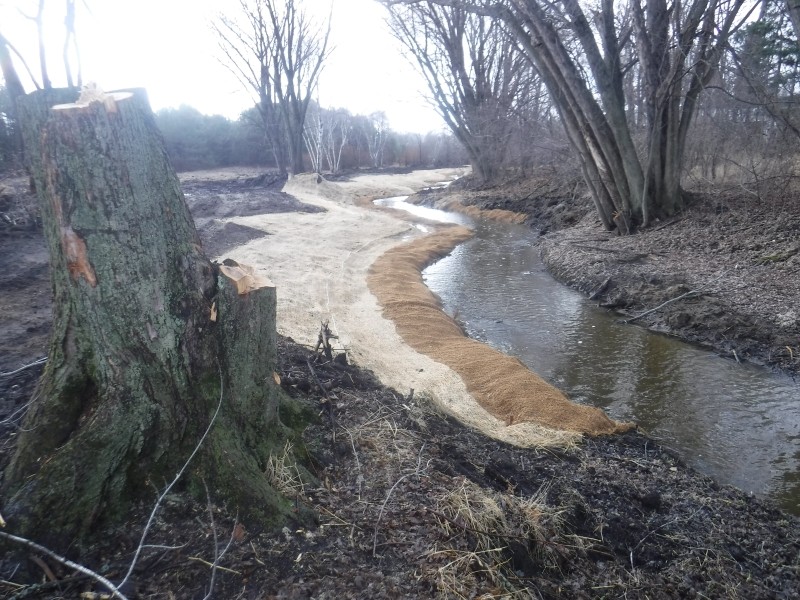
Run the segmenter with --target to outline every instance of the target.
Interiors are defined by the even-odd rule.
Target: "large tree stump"
[[[288,506],[269,486],[263,474],[269,452],[283,437],[278,415],[278,393],[272,379],[276,361],[275,290],[268,281],[239,267],[219,268],[204,257],[195,227],[143,93],[96,94],[74,103],[54,106],[41,135],[28,130],[26,140],[38,139],[39,160],[31,161],[50,253],[54,304],[54,322],[47,367],[16,444],[17,448],[3,483],[4,514],[11,530],[54,542],[88,534],[99,521],[120,516],[133,499],[153,496],[152,488],[172,479],[197,444],[222,398],[221,410],[192,468],[189,482],[203,480],[244,514],[270,521]],[[20,100],[35,115],[42,100],[36,93]],[[35,118],[22,126],[36,126]]]

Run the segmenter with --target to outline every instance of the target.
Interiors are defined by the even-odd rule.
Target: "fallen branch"
[[[629,319],[620,321],[624,324],[629,324],[635,322],[643,317],[655,312],[668,305],[683,299],[690,297],[695,297],[703,294],[706,288],[713,283],[719,280],[725,273],[721,273],[718,277],[698,288],[685,293],[666,301],[652,309],[646,311]]]
[[[48,580],[52,582],[59,580],[55,575],[50,567],[39,557],[31,554],[30,559],[41,568]]]
[[[323,385],[318,377],[316,372],[311,363],[309,359],[306,359],[306,363],[308,367],[313,379],[315,383],[322,393],[326,400],[329,400],[329,396],[327,391]]]
[[[675,219],[671,220],[662,224],[657,227],[647,230],[646,231],[652,232],[656,232],[666,228],[670,226],[685,220],[685,217]]]
[[[401,482],[410,477],[415,476],[421,476],[427,469],[430,463],[426,464],[425,468],[421,468],[422,453],[425,447],[423,443],[418,456],[418,462],[415,470],[400,477],[390,489],[382,505],[377,519],[375,525],[373,537],[373,557],[376,557],[377,541],[378,530],[381,519],[386,506],[394,491]]]
[[[242,574],[219,565],[219,563],[229,549],[233,542],[236,531],[236,523],[238,523],[238,513],[231,534],[227,544],[220,554],[218,544],[218,537],[213,515],[213,508],[209,491],[205,481],[203,481],[207,498],[209,516],[213,534],[214,548],[214,560],[211,566],[211,576],[209,584],[209,590],[203,600],[210,600],[213,596],[216,575],[218,570],[222,570],[241,575]]]
[[[656,307],[646,311],[629,319],[620,321],[625,324],[630,324],[670,304],[685,298],[698,296],[702,294],[702,290],[692,290],[679,296],[666,301]]]
[[[609,277],[587,298],[590,300],[595,300],[606,290],[612,279],[613,278]]]
[[[55,553],[47,548],[25,538],[20,537],[3,532],[0,532],[0,538],[8,540],[28,547],[36,551],[46,555],[60,563],[81,573],[93,579],[107,588],[111,595],[122,600],[129,600],[111,581],[88,568],[83,566]]]
[[[332,347],[330,341],[332,339],[338,339],[338,337],[331,332],[328,321],[322,322],[318,336],[318,340],[314,351],[318,353],[320,346],[327,359],[332,360],[333,356],[332,351]]]
[[[198,562],[210,568],[215,568],[218,570],[241,576],[242,572],[238,571],[228,568],[217,565],[216,566],[212,563],[200,557],[191,556],[186,559],[188,560]]]

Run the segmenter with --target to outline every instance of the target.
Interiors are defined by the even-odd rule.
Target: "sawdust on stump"
[[[462,377],[469,391],[488,412],[509,425],[531,422],[550,428],[594,435],[618,433],[631,429],[634,425],[613,421],[600,409],[573,403],[560,391],[531,371],[520,361],[466,336],[459,325],[442,310],[438,299],[423,282],[421,271],[428,265],[450,252],[454,247],[472,236],[470,229],[456,226],[442,228],[433,234],[396,247],[382,255],[371,267],[368,278],[368,286],[382,306],[385,315],[394,322],[398,332],[411,347],[450,367]]]

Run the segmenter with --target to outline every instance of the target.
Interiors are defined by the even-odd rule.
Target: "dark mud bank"
[[[377,382],[369,372],[318,356],[288,339],[279,340],[280,376],[285,391],[321,417],[305,431],[306,465],[320,484],[303,489],[295,499],[318,514],[319,524],[305,529],[296,524],[275,533],[238,520],[232,507],[216,507],[216,522],[224,539],[238,531],[221,564],[216,590],[221,597],[236,597],[247,592],[279,598],[320,597],[420,598],[453,595],[468,597],[508,595],[545,598],[792,598],[800,582],[800,522],[765,502],[697,474],[673,454],[639,433],[590,439],[571,451],[514,448],[478,434]],[[177,598],[201,597],[208,582],[208,569],[196,559],[209,556],[208,508],[181,493],[170,500],[160,516],[149,543],[178,548],[151,556],[136,573],[139,597],[155,597],[168,589]],[[78,559],[116,581],[125,570],[150,506],[144,505]],[[0,576],[27,592],[25,598],[50,598],[57,585],[65,596],[77,595],[86,583],[57,569],[63,581],[35,586],[40,569],[22,551],[0,555]],[[14,384],[32,393],[31,381],[15,378]],[[11,448],[3,443],[0,458]]]
[[[525,223],[541,235],[540,246],[544,265],[555,278],[593,298],[599,305],[619,312],[625,321],[672,301],[638,320],[636,324],[708,348],[732,360],[755,362],[795,375],[800,369],[800,207],[797,199],[775,196],[756,203],[747,196],[711,190],[693,194],[687,207],[673,218],[624,238],[603,230],[587,197],[535,180],[515,180],[493,188],[481,189],[467,179],[444,190],[431,190],[417,196],[417,202],[435,206],[456,196],[463,205],[487,210],[502,208],[527,215]]]

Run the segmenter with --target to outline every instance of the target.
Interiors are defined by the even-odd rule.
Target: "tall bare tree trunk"
[[[0,32],[0,72],[3,76],[4,84],[10,100],[12,114],[10,115],[13,120],[19,122],[19,98],[25,94],[25,91],[12,59],[10,45],[7,39]],[[14,143],[18,150],[24,148],[21,128],[17,125],[14,129],[15,138]],[[25,160],[23,149],[23,163]]]
[[[50,255],[55,314],[47,366],[17,441],[17,448],[3,483],[4,513],[11,529],[57,544],[89,533],[98,522],[120,516],[132,500],[151,494],[151,484],[170,480],[185,462],[220,406],[212,428],[192,466],[192,481],[207,480],[214,491],[249,516],[270,522],[287,507],[262,475],[270,451],[281,436],[277,390],[272,382],[276,359],[275,289],[256,274],[235,265],[219,267],[205,257],[176,176],[170,164],[143,92],[103,95],[53,107],[40,135],[42,108],[49,97],[36,93],[22,99],[26,137],[41,158],[32,163]]]
[[[797,41],[800,40],[800,0],[786,0],[787,9]]]
[[[12,103],[12,107],[16,110],[17,99],[24,94],[24,88],[12,61],[11,53],[7,39],[0,32],[0,71],[2,74],[8,94]]]

